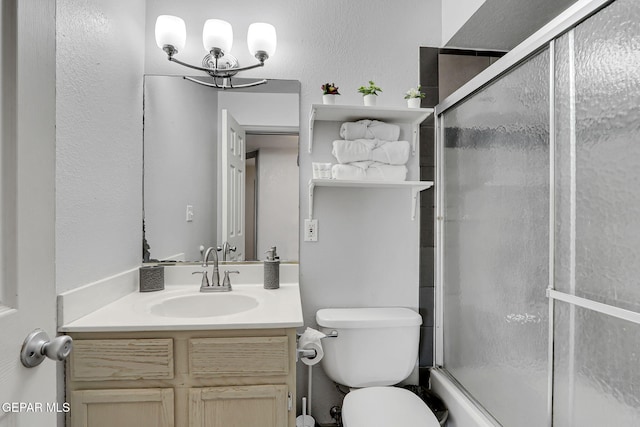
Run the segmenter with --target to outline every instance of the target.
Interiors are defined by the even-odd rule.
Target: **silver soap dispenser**
[[[278,289],[280,286],[279,278],[279,274],[280,260],[276,252],[276,247],[274,246],[266,251],[267,257],[264,263],[264,289]]]

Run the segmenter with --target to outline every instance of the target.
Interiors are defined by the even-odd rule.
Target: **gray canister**
[[[280,286],[279,277],[279,273],[280,261],[277,255],[276,250],[275,246],[266,251],[267,257],[264,263],[264,289],[278,289]]]
[[[140,292],[146,292],[159,291],[164,289],[164,266],[159,265],[157,266],[144,266],[140,267],[139,272],[139,288]]]

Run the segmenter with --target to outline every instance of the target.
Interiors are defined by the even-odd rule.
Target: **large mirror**
[[[218,254],[221,261],[252,261],[264,259],[264,251],[275,245],[282,261],[298,260],[298,147],[300,83],[292,80],[269,80],[267,84],[245,89],[223,90],[202,86],[178,76],[146,75],[144,81],[144,122],[143,261],[201,261],[203,248],[223,247],[231,249]]]

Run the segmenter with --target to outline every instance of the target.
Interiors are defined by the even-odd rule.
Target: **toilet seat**
[[[390,386],[388,387],[368,387],[349,392],[344,399],[342,410],[342,419],[344,427],[413,427],[417,426],[424,427],[440,427],[439,422],[435,416],[421,399],[413,393],[405,389]]]

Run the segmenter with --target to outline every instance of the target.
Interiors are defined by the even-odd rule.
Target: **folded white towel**
[[[354,141],[346,140],[337,140],[333,142],[333,148],[332,153],[340,163],[344,164],[361,161],[372,161],[394,165],[402,165],[406,164],[409,158],[410,150],[410,144],[406,141],[384,141],[377,139],[359,139]]]
[[[347,164],[337,164],[332,166],[332,175],[334,179],[341,180],[354,180],[377,181],[402,181],[406,180],[407,170],[406,166],[389,165],[371,161],[357,162]]]
[[[375,120],[362,120],[355,122],[346,122],[341,125],[340,136],[345,140],[370,139],[377,139],[385,141],[395,141],[399,139],[400,129],[398,125],[390,124]]]

